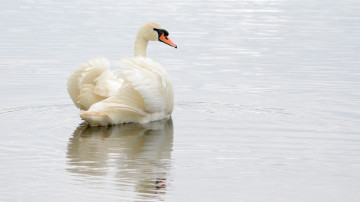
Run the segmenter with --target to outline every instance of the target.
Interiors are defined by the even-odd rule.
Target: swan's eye
[[[165,37],[167,39],[168,39],[167,36],[169,36],[169,32],[167,30],[163,29],[161,29],[153,28],[153,30],[157,32],[160,39],[160,37],[163,33]]]

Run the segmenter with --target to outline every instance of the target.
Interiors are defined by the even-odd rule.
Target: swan
[[[145,123],[158,120],[170,118],[172,112],[174,107],[174,98],[173,87],[168,74],[162,66],[146,56],[146,50],[149,41],[159,41],[167,44],[177,49],[177,45],[170,40],[168,31],[158,24],[154,23],[146,23],[139,28],[135,42],[135,57],[131,58],[124,58],[119,62],[120,70],[114,73],[109,70],[110,63],[107,59],[102,57],[93,59],[84,64],[72,73],[68,80],[67,90],[73,102],[80,110],[80,117],[92,126],[101,126],[114,125],[131,122],[136,123]]]

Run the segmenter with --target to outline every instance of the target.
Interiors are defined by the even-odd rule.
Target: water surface
[[[0,201],[259,201],[358,201],[360,181],[360,125],[360,59],[360,2],[352,0],[338,2],[309,0],[288,2],[279,0],[239,1],[148,1],[23,1],[3,1],[0,11],[0,121],[1,125],[0,158]],[[142,125],[128,124],[106,128],[91,128],[82,122],[66,91],[67,78],[76,67],[93,57],[105,56],[114,61],[133,55],[133,43],[138,26],[151,21],[159,23],[170,32],[170,37],[178,46],[178,50],[155,42],[149,44],[148,56],[162,64],[171,75],[175,90],[175,108],[172,119]]]

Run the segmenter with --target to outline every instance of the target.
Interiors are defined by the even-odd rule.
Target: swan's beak
[[[164,36],[166,35],[163,33],[162,34],[159,38],[160,41],[165,43],[173,47],[177,48],[177,45],[170,40],[168,36]]]

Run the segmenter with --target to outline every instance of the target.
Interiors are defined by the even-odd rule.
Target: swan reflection
[[[68,166],[67,170],[72,173],[77,179],[88,180],[99,187],[99,182],[115,184],[122,190],[132,195],[135,189],[135,194],[141,197],[153,197],[157,195],[165,193],[169,182],[169,173],[171,164],[171,154],[173,142],[173,128],[172,119],[143,124],[125,124],[117,126],[105,127],[91,127],[86,124],[81,124],[75,131],[69,141],[67,150]]]

